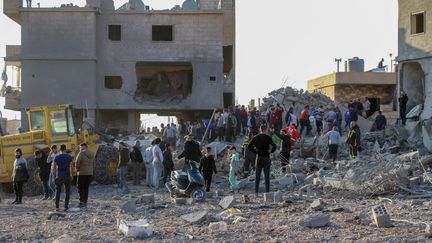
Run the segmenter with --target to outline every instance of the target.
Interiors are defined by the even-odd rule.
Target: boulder
[[[309,208],[310,209],[313,211],[319,211],[323,209],[323,203],[321,199],[318,199],[314,200],[311,204]]]

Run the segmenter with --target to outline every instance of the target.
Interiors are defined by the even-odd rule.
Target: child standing
[[[213,172],[215,174],[217,174],[217,173],[214,156],[211,153],[211,147],[207,147],[205,155],[201,158],[200,163],[199,171],[202,173],[204,178],[206,187],[206,191],[209,192],[211,184]]]
[[[239,156],[236,150],[236,147],[234,146],[230,146],[228,152],[228,153],[230,160],[230,170],[229,175],[230,189],[233,191],[240,190],[239,183],[237,180],[236,173],[237,169],[237,165],[239,161]]]

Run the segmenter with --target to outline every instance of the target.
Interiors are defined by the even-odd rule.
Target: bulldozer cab
[[[76,151],[77,147],[77,134],[74,123],[75,124],[73,116],[72,107],[69,105],[59,105],[57,106],[51,106],[33,107],[28,110],[29,125],[30,131],[36,134],[39,133],[45,138],[46,146],[66,144],[68,151]],[[39,149],[45,149],[40,147]]]

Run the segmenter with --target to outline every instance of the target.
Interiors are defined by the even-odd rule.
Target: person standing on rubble
[[[335,160],[336,162],[338,149],[340,142],[341,136],[336,126],[334,126],[332,130],[327,132],[324,136],[328,138],[328,149],[330,157],[333,161],[334,164]]]
[[[409,99],[408,98],[407,94],[403,91],[402,90],[399,99],[398,97],[400,112],[400,117],[402,122],[402,126],[405,126],[406,124],[406,115],[407,103]]]
[[[226,121],[225,128],[226,132],[225,136],[226,142],[228,142],[230,143],[235,141],[235,130],[238,122],[232,111],[229,111],[229,113]]]
[[[80,202],[79,205],[80,208],[87,208],[87,204],[89,192],[89,188],[93,177],[94,167],[94,159],[95,159],[94,155],[88,148],[86,143],[82,143],[80,146],[80,150],[75,161],[75,167],[77,171],[77,182]]]
[[[204,178],[206,188],[206,192],[209,192],[210,190],[212,179],[213,173],[217,174],[216,164],[214,156],[212,155],[212,151],[211,147],[207,147],[206,150],[206,154],[201,158],[200,163],[199,170],[202,174]]]
[[[51,163],[47,163],[47,156],[44,152],[40,150],[36,150],[34,153],[35,162],[36,162],[39,168],[39,176],[42,182],[44,191],[44,196],[42,200],[47,200],[52,195],[52,191],[50,188],[49,184],[49,180],[51,168]]]
[[[248,146],[250,142],[253,138],[253,132],[249,132],[248,136],[246,136],[243,142],[242,147],[242,155],[244,159],[243,170],[243,178],[247,178],[250,174],[251,170],[251,165],[252,167],[252,169],[255,170],[255,165],[254,163],[255,159],[255,155],[252,151],[248,149]]]
[[[320,136],[323,128],[323,120],[324,112],[322,104],[319,108],[314,111],[313,115],[315,118],[316,125],[317,131],[318,136]]]
[[[189,134],[186,139],[183,152],[178,156],[178,160],[179,159],[185,158],[183,169],[185,172],[189,169],[189,165],[190,161],[192,161],[199,162],[202,156],[199,143],[193,139],[193,135]]]
[[[154,142],[155,144],[152,149],[153,160],[152,165],[153,169],[152,176],[152,185],[156,190],[159,189],[161,173],[162,173],[163,161],[163,154],[161,148],[160,149],[161,140],[160,138],[156,138]]]
[[[52,166],[52,173],[55,179],[56,189],[55,206],[55,210],[59,212],[59,207],[61,192],[63,185],[65,189],[65,206],[64,211],[68,211],[70,195],[70,191],[72,179],[72,168],[71,164],[73,159],[67,152],[66,145],[62,144],[60,147],[61,154],[55,157]]]
[[[230,188],[232,192],[238,191],[240,188],[239,183],[237,179],[237,167],[239,160],[239,156],[236,150],[236,147],[234,146],[229,146],[228,149],[228,154],[227,158],[228,158],[230,164],[229,179],[230,184]]]
[[[275,152],[276,148],[276,144],[275,144],[270,136],[266,134],[267,127],[264,125],[260,125],[260,134],[256,135],[251,141],[248,146],[248,149],[252,151],[256,154],[256,171],[255,188],[255,192],[258,196],[260,178],[261,176],[261,172],[264,170],[266,192],[270,192],[270,171],[271,163],[270,154]],[[272,147],[270,150],[270,146]]]
[[[152,141],[150,146],[145,149],[144,156],[143,160],[144,158],[146,169],[146,185],[149,187],[153,186],[152,185],[152,176],[153,168],[152,164],[153,158],[153,152],[152,154],[153,146],[155,145],[154,141]]]
[[[284,174],[286,171],[286,169],[289,164],[291,147],[291,137],[288,133],[288,128],[284,128],[286,129],[282,129],[280,133],[276,130],[275,129],[271,129],[271,133],[276,135],[276,136],[280,138],[281,142],[280,147],[280,156],[282,171]]]
[[[342,127],[342,123],[343,119],[342,117],[342,113],[339,107],[337,105],[335,109],[336,116],[335,125],[337,128],[340,135],[341,136],[343,136]]]
[[[174,169],[174,165],[171,148],[170,144],[166,144],[165,147],[165,149],[163,153],[163,184],[164,186],[167,181],[167,178],[169,181],[171,177],[171,173]]]
[[[119,188],[125,192],[126,193],[130,192],[126,181],[126,176],[128,169],[128,165],[130,158],[130,154],[129,150],[124,142],[120,142],[119,145],[119,162],[118,166],[119,176]]]
[[[13,183],[14,190],[16,197],[15,201],[11,203],[14,204],[22,204],[23,190],[23,184],[28,181],[29,177],[28,169],[28,163],[26,159],[22,157],[23,155],[22,150],[18,147],[15,151],[15,160],[13,166],[13,171],[12,175]]]
[[[298,123],[298,118],[294,115],[294,111],[293,106],[292,108],[291,106],[286,114],[285,118],[286,126],[288,127],[294,124],[297,128],[299,121]]]
[[[141,175],[142,169],[143,157],[141,151],[141,146],[140,141],[136,140],[130,154],[130,158],[132,162],[133,171],[134,185],[140,185]]]
[[[300,117],[300,136],[303,136],[303,132],[305,127],[306,127],[306,135],[309,135],[311,130],[311,127],[309,117],[309,105],[306,105],[301,113],[299,119]]]
[[[360,145],[361,136],[360,129],[356,123],[355,121],[351,121],[350,125],[350,129],[347,137],[347,141],[346,141],[349,148],[349,152],[351,157],[351,159],[355,160],[357,157],[358,152]]]
[[[163,137],[165,138],[166,142],[170,144],[172,148],[176,149],[175,148],[176,144],[176,140],[177,134],[176,129],[169,124],[167,124],[167,126],[164,131]]]
[[[366,120],[369,116],[371,116],[371,104],[367,96],[365,99],[364,105],[365,115]]]
[[[376,129],[376,130],[380,131],[385,130],[387,123],[386,117],[384,115],[383,116],[381,111],[378,111],[378,114],[376,118],[375,119],[374,125]]]
[[[221,112],[217,120],[217,131],[219,142],[223,142],[225,139],[225,132],[224,117],[222,112]]]

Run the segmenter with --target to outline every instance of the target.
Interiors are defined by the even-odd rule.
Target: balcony
[[[3,0],[3,11],[5,15],[19,24],[20,24],[20,14],[19,10],[22,6],[22,0]]]

